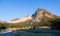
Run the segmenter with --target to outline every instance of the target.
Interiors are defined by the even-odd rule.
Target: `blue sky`
[[[38,8],[43,8],[47,10],[56,15],[60,16],[60,0],[0,0],[0,19],[3,20],[8,21],[15,18],[21,18],[26,16],[30,14],[33,14],[36,10]]]

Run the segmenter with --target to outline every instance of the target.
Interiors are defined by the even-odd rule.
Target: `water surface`
[[[35,30],[31,31],[33,30],[22,31],[12,32],[1,34],[0,35],[1,36],[60,36],[60,30],[58,33],[57,31],[52,33],[52,32],[49,31],[51,30],[45,29],[39,29],[37,30],[48,31],[48,32],[43,32],[39,31],[39,33],[34,32],[32,31],[37,31]],[[53,31],[53,30],[52,29],[52,31]]]

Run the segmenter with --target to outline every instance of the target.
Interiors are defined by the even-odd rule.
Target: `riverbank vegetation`
[[[60,18],[56,19],[53,20],[51,19],[46,19],[40,23],[41,22],[30,22],[24,21],[26,22],[14,23],[16,24],[10,23],[4,24],[0,23],[0,29],[13,28],[38,28],[44,26],[48,26],[53,28],[54,27],[60,29]]]

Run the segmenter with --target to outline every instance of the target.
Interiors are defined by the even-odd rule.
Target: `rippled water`
[[[0,34],[0,36],[12,36],[12,33],[11,32],[9,33]]]
[[[0,34],[0,36],[60,36],[60,32],[52,33],[48,32],[44,32],[36,33],[32,32],[28,31],[30,32],[23,31],[19,31],[17,32],[13,32],[15,33],[9,32],[11,33]]]
[[[17,33],[19,34],[15,36],[60,36],[60,33],[41,33],[43,32],[39,33],[35,33],[25,32],[20,32],[22,33]]]
[[[22,32],[18,35],[14,34],[16,35],[12,35],[12,33],[0,34],[0,36],[60,36],[60,34],[58,33],[24,33]]]

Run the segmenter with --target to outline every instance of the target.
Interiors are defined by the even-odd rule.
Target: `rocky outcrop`
[[[42,13],[44,13],[43,9],[38,8],[37,10],[33,15],[34,18],[36,22],[42,21],[40,20],[43,18],[44,14]]]
[[[33,15],[29,15],[23,18],[19,18],[11,20],[9,23],[15,23],[24,22],[28,20],[31,20],[33,18],[31,16]]]
[[[51,18],[49,19],[54,19],[58,16],[52,14],[48,11],[44,9],[38,8],[34,14],[27,16],[23,18],[19,18],[11,20],[9,23],[15,23],[24,22],[28,20],[31,22],[41,22],[45,19]]]
[[[36,12],[35,11],[35,15],[34,13],[33,16],[35,20],[35,22],[41,22],[44,18],[48,17],[47,18],[53,19],[57,17],[57,16],[52,14],[48,11],[44,9],[38,8]]]

